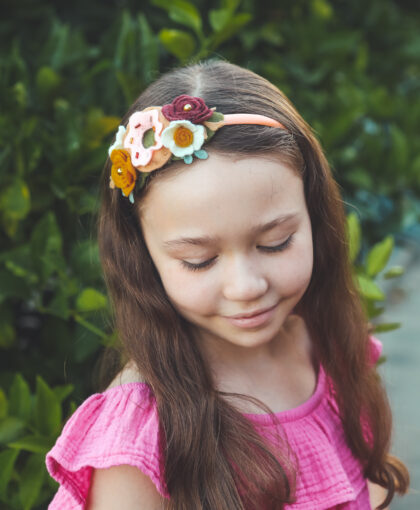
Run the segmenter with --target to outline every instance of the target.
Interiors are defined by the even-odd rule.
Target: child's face
[[[217,339],[219,343],[251,348],[267,343],[278,334],[288,316],[304,294],[311,277],[313,261],[313,249],[310,219],[306,207],[302,181],[297,173],[275,160],[261,157],[231,157],[211,152],[209,158],[161,176],[152,186],[142,203],[141,223],[147,246],[158,271],[167,294],[179,313],[196,326],[203,339]],[[253,313],[267,311],[245,320],[234,316]]]

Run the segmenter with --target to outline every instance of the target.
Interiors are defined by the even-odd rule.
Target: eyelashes
[[[257,246],[262,251],[268,253],[276,253],[284,251],[291,245],[293,238],[293,233],[282,243],[278,245],[274,246]],[[200,263],[196,264],[191,263],[183,260],[181,260],[182,265],[189,270],[193,271],[197,271],[203,269],[212,265],[217,258],[217,256]]]

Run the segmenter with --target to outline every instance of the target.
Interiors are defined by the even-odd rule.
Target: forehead
[[[155,234],[168,235],[202,234],[219,236],[230,235],[249,228],[264,221],[272,221],[274,216],[303,212],[306,207],[302,181],[298,173],[272,157],[250,156],[244,157],[230,156],[211,152],[207,160],[197,162],[160,176],[151,186],[141,205],[141,225],[154,229]]]

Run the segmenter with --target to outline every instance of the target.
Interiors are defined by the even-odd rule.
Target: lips
[[[230,316],[226,316],[227,318],[232,319],[244,319],[254,317],[269,311],[275,307],[277,305],[273,305],[273,306],[268,307],[252,312],[234,315]]]
[[[246,314],[240,314],[233,316],[228,316],[224,318],[232,325],[239,328],[244,329],[251,329],[260,328],[264,327],[272,321],[276,313],[277,309],[277,304],[269,308],[260,309]]]

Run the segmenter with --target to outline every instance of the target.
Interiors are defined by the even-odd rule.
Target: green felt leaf
[[[219,122],[223,120],[224,119],[224,115],[222,113],[215,111],[214,111],[212,115],[208,118],[206,122]]]
[[[380,333],[392,331],[400,328],[402,323],[398,322],[393,322],[395,323],[386,323],[375,325],[374,330],[375,333]]]
[[[149,128],[144,134],[143,139],[143,146],[146,148],[148,148],[155,145],[155,136],[153,128]]]

